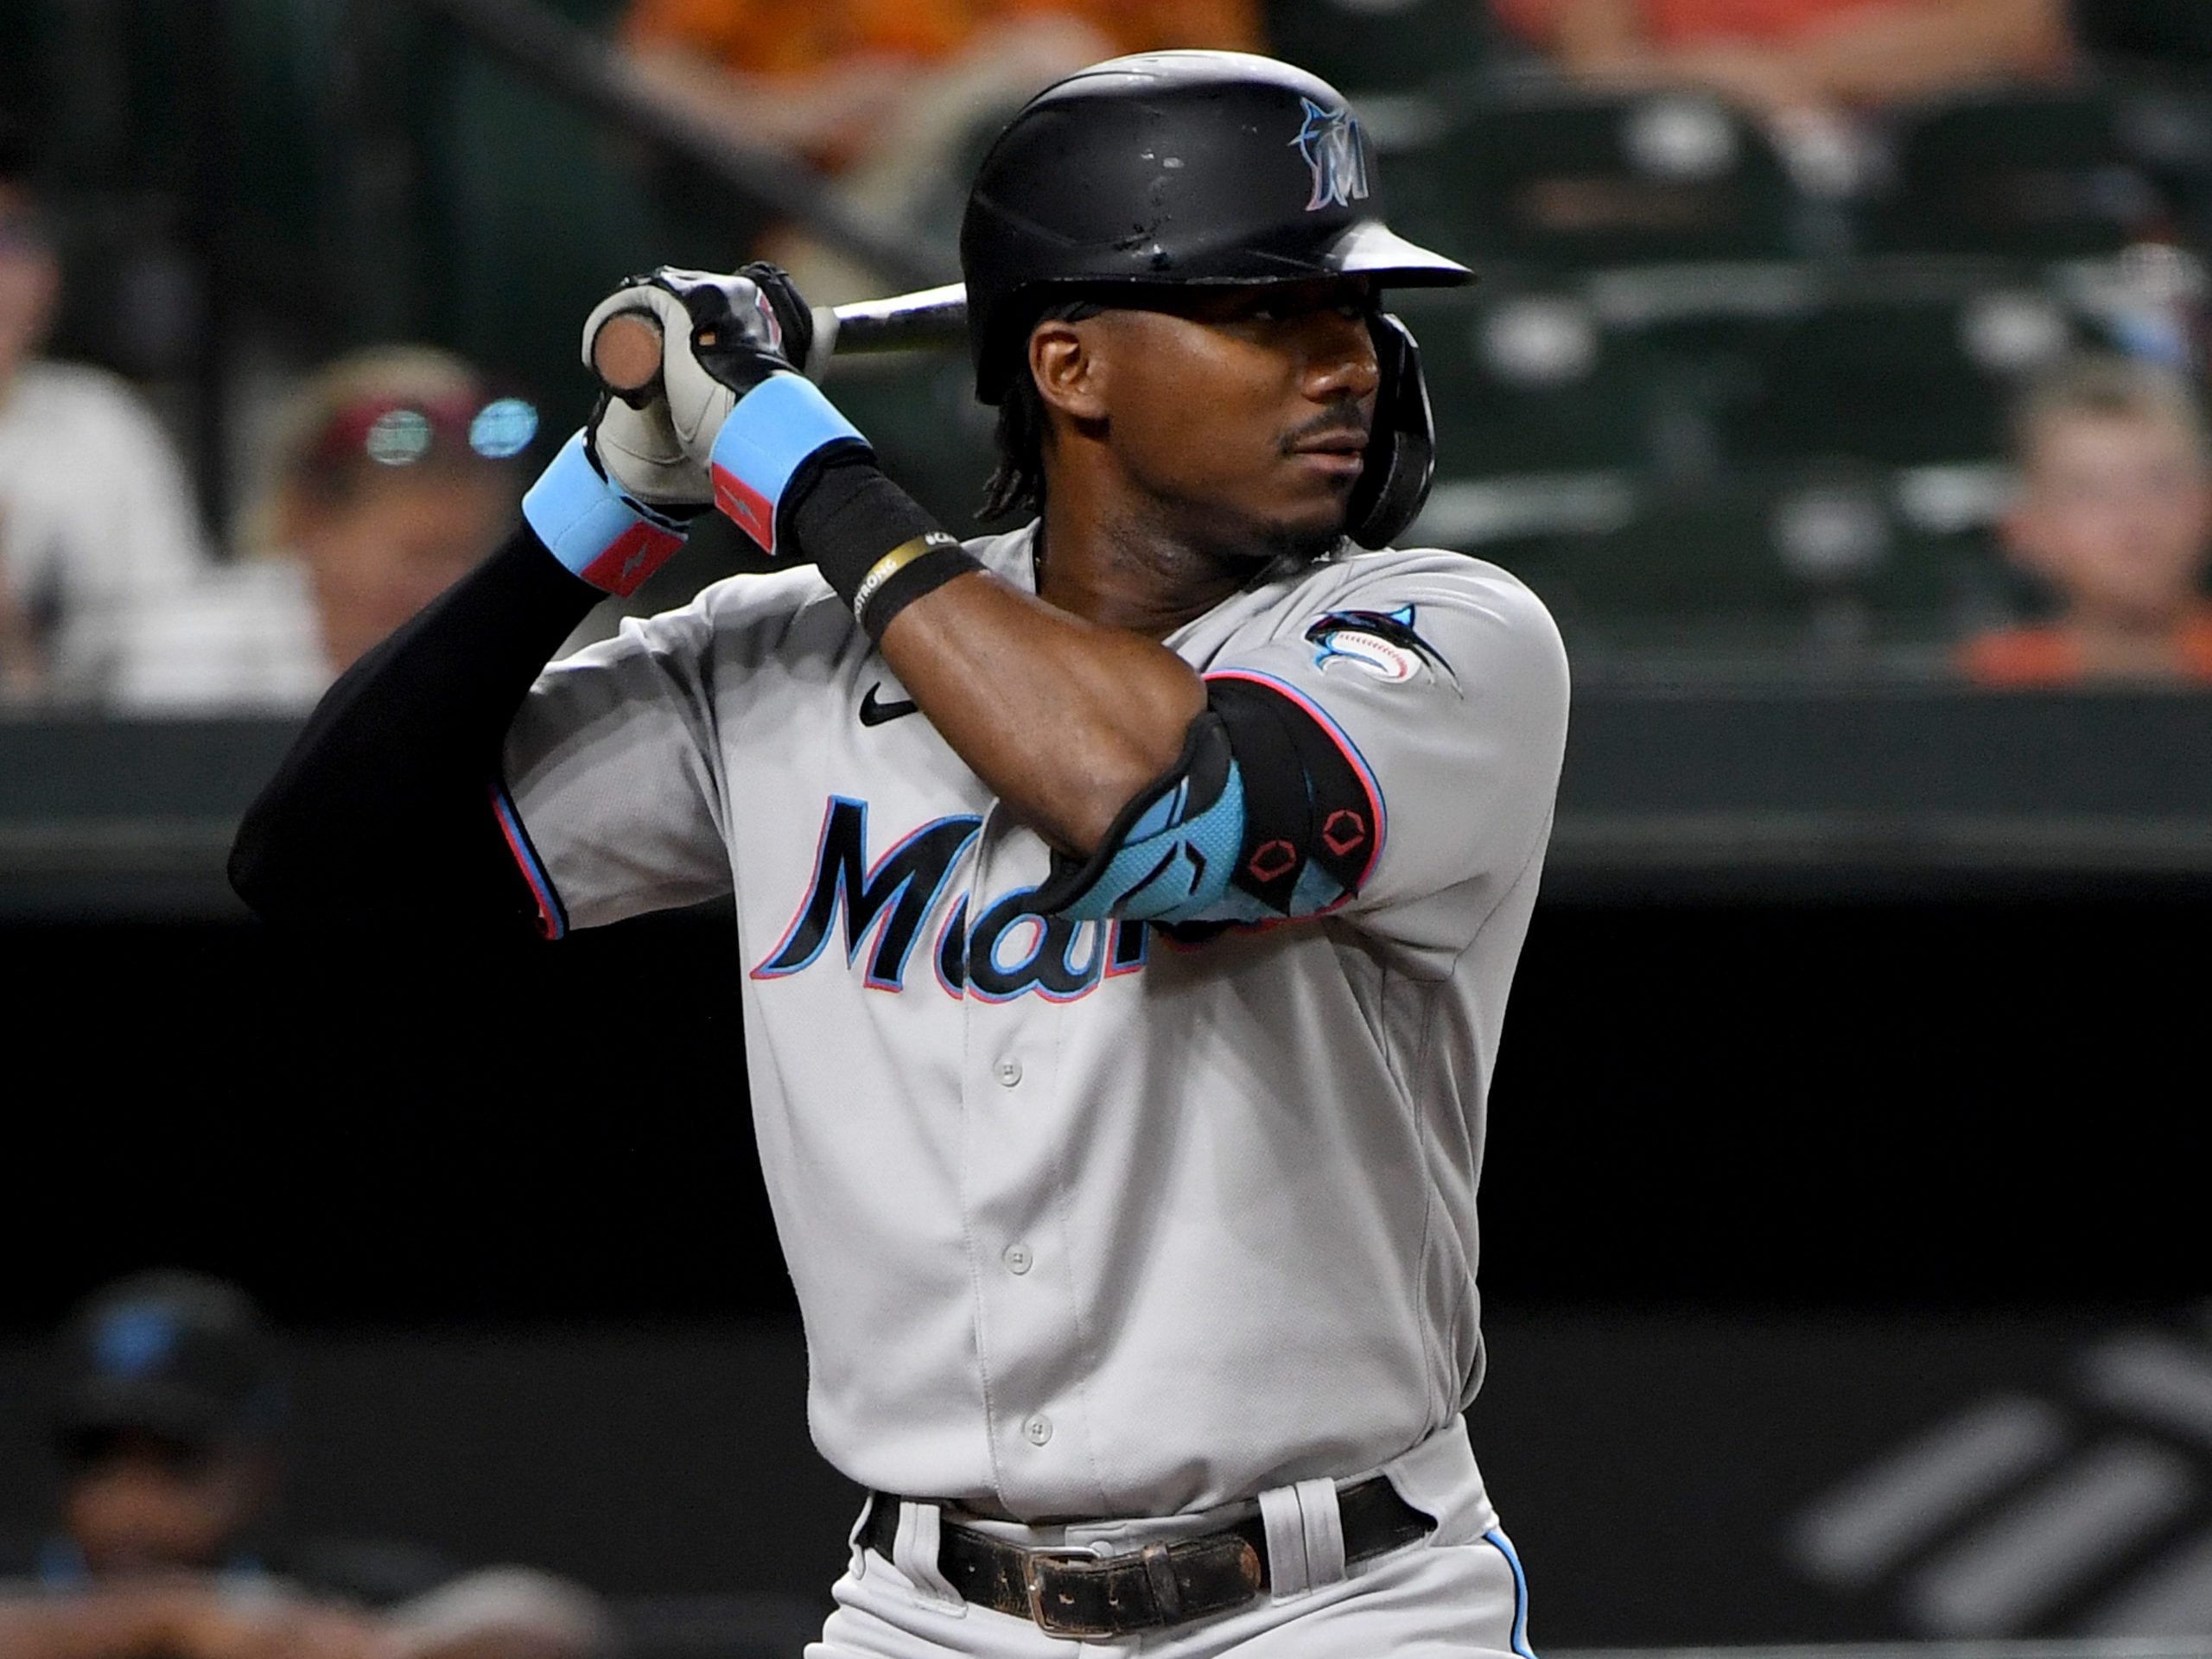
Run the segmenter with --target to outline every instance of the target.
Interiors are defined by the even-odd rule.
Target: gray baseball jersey
[[[1536,891],[1565,737],[1568,677],[1556,629],[1529,591],[1497,568],[1442,551],[1348,551],[1228,599],[1166,641],[1202,674],[1258,679],[1307,708],[1354,763],[1368,795],[1364,876],[1355,896],[1319,918],[1181,940],[1150,925],[1039,916],[1024,902],[1048,877],[1048,849],[1001,804],[911,703],[846,610],[811,569],[734,579],[545,671],[512,728],[505,760],[519,845],[563,925],[736,894],[750,1098],[760,1160],[807,1329],[811,1428],[824,1456],[858,1484],[1025,1518],[1175,1514],[1297,1480],[1373,1470],[1449,1421],[1480,1383],[1476,1206],[1485,1105],[1510,982]],[[1029,530],[969,544],[1004,580],[1033,590]]]

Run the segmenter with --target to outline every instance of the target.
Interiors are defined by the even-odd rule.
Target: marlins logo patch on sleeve
[[[1308,628],[1305,638],[1318,647],[1315,664],[1325,671],[1343,664],[1392,683],[1411,680],[1427,666],[1453,678],[1441,655],[1414,629],[1416,607],[1409,603],[1389,612],[1349,610],[1326,613]]]

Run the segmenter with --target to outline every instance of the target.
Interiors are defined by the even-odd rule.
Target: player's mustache
[[[1344,437],[1356,438],[1364,444],[1370,435],[1370,423],[1355,404],[1325,412],[1304,423],[1284,436],[1280,443],[1282,454],[1291,454],[1319,441]]]

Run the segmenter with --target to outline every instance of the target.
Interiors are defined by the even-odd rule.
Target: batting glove
[[[613,393],[603,392],[586,429],[588,449],[598,468],[627,496],[671,518],[689,519],[709,509],[714,491],[705,466],[691,457],[674,426],[665,396],[656,395],[638,406]]]
[[[784,505],[830,454],[868,448],[865,438],[793,365],[808,361],[812,345],[811,314],[786,276],[774,266],[755,264],[734,276],[663,267],[625,288],[615,298],[656,315],[664,329],[663,380],[672,431],[691,460],[706,464],[715,504],[772,556],[780,550]]]

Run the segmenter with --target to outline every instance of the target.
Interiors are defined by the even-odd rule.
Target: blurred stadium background
[[[2083,4],[2073,19],[2091,66],[2073,86],[1959,92],[1890,111],[1878,165],[1839,182],[1709,93],[1577,90],[1536,74],[1471,0],[1275,0],[1269,41],[1351,92],[1376,137],[1394,223],[1483,270],[1475,289],[1411,301],[1441,427],[1441,478],[1415,537],[1504,563],[1554,605],[1575,658],[1579,699],[1547,892],[1516,986],[1484,1195],[1492,1369],[1470,1433],[1531,1572],[1539,1649],[2010,1642],[2009,1652],[2202,1653],[2212,1641],[2212,1297],[2202,1047],[2212,923],[2212,697],[2182,688],[1974,692],[1948,670],[1957,639],[2036,609],[1993,534],[2009,488],[2004,410],[2021,378],[2078,344],[2202,368],[2203,252],[2212,224],[2212,7]],[[467,1560],[534,1560],[613,1595],[645,1654],[791,1653],[816,1621],[856,1503],[806,1446],[797,1319],[748,1143],[728,917],[653,918],[537,954],[461,955],[407,938],[287,941],[255,927],[221,880],[230,828],[294,729],[279,719],[140,721],[34,709],[0,717],[0,950],[17,1068],[0,1338],[0,1530],[36,1532],[51,1490],[41,1408],[45,1333],[103,1279],[172,1261],[235,1277],[296,1333],[301,1524],[425,1538]],[[460,349],[568,431],[588,404],[571,354],[576,321],[615,276],[660,261],[724,268],[807,183],[649,111],[608,55],[608,0],[4,0],[0,97],[37,123],[71,288],[53,351],[124,373],[152,399],[190,459],[210,524],[227,522],[286,378],[350,346],[411,338]],[[841,368],[836,395],[925,502],[963,523],[988,467],[988,425],[953,358]],[[911,226],[815,224],[900,288],[951,276],[954,184]],[[743,558],[720,543],[671,568],[694,585]]]

